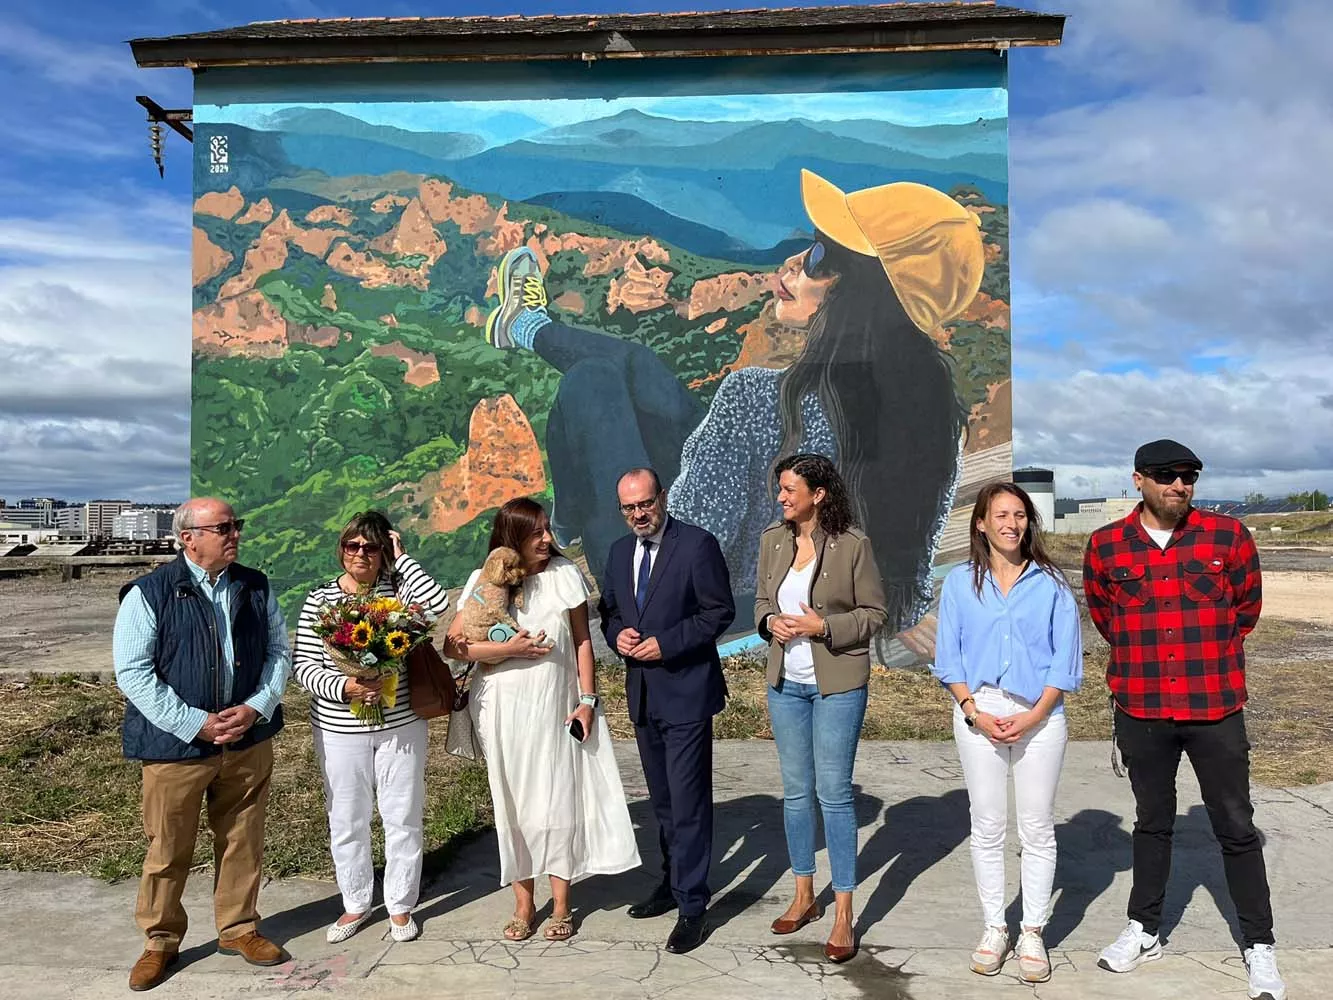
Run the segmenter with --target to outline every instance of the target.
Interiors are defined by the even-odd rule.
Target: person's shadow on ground
[[[1043,935],[1047,947],[1056,947],[1081,925],[1091,904],[1110,888],[1117,874],[1130,869],[1132,861],[1131,839],[1121,816],[1099,809],[1083,809],[1065,822],[1056,825],[1057,864],[1054,885],[1059,894]],[[1022,921],[1021,892],[1011,904],[1006,915],[1011,926],[1016,926]]]
[[[1174,833],[1172,867],[1163,908],[1160,936],[1165,940],[1180,923],[1196,888],[1201,886],[1209,893],[1218,911],[1226,922],[1238,948],[1244,948],[1244,944],[1237,916],[1226,881],[1220,847],[1213,834],[1211,822],[1205,806],[1196,803],[1184,816],[1177,817]]]
[[[903,898],[908,889],[917,878],[945,858],[970,834],[968,798],[965,789],[954,789],[940,796],[917,796],[889,806],[884,812],[879,827],[861,850],[858,859],[858,870],[864,877],[889,865],[880,877],[856,921],[854,932],[859,937],[889,913]]]

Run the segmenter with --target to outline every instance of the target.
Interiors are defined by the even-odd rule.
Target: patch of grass
[[[116,686],[69,678],[0,685],[0,799],[0,869],[82,872],[110,881],[139,876],[145,850],[140,808],[140,765],[121,757],[120,730],[124,702]],[[288,725],[275,741],[275,760],[265,839],[265,871],[272,877],[332,877],[321,776],[313,751],[306,694],[292,687],[284,699]],[[455,847],[490,825],[492,816],[485,768],[444,753],[445,726],[432,725],[425,813],[428,857],[432,868],[447,862]],[[211,867],[212,839],[202,815],[193,865],[200,870]],[[376,824],[375,847],[377,864],[383,861],[382,836]]]

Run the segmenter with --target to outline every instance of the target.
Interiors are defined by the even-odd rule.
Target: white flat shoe
[[[356,934],[359,929],[370,919],[373,908],[366,911],[352,922],[344,924],[337,923],[331,924],[326,931],[326,941],[331,944],[341,943]]]
[[[390,918],[390,931],[392,939],[397,942],[408,942],[416,939],[420,934],[420,927],[409,913],[407,923],[402,925],[397,924]]]

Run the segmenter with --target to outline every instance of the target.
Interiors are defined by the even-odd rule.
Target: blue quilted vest
[[[213,712],[244,703],[258,688],[268,649],[268,582],[265,574],[234,563],[227,570],[234,587],[232,602],[232,639],[235,667],[230,701],[223,703],[223,647],[217,632],[217,619],[211,603],[194,582],[183,554],[172,562],[121,588],[120,599],[137,586],[155,615],[157,627],[153,659],[155,671],[188,706]],[[192,760],[221,753],[223,748],[198,738],[188,743],[150,723],[132,703],[127,703],[122,735],[124,757],[152,762]],[[282,709],[279,705],[269,722],[258,721],[240,740],[227,745],[227,749],[241,750],[273,737],[283,726]]]

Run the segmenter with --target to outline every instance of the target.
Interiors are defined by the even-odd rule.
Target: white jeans
[[[1047,921],[1057,856],[1054,828],[1054,800],[1068,737],[1064,712],[1055,712],[1012,745],[993,743],[980,729],[966,726],[961,708],[954,708],[954,731],[969,796],[971,821],[970,842],[974,873],[986,925],[1005,927],[1005,868],[1004,847],[1007,823],[1008,777],[1012,769],[1018,833],[1021,845],[1021,880],[1024,927],[1044,927]],[[1001,717],[1028,710],[1031,703],[987,684],[973,694],[977,710]]]
[[[407,914],[417,902],[422,868],[425,771],[428,738],[427,721],[418,719],[409,725],[386,732],[343,734],[314,729],[314,745],[323,775],[333,860],[345,912],[361,913],[371,909],[374,879],[371,834],[372,812],[377,800],[385,836],[384,898],[390,915]]]

